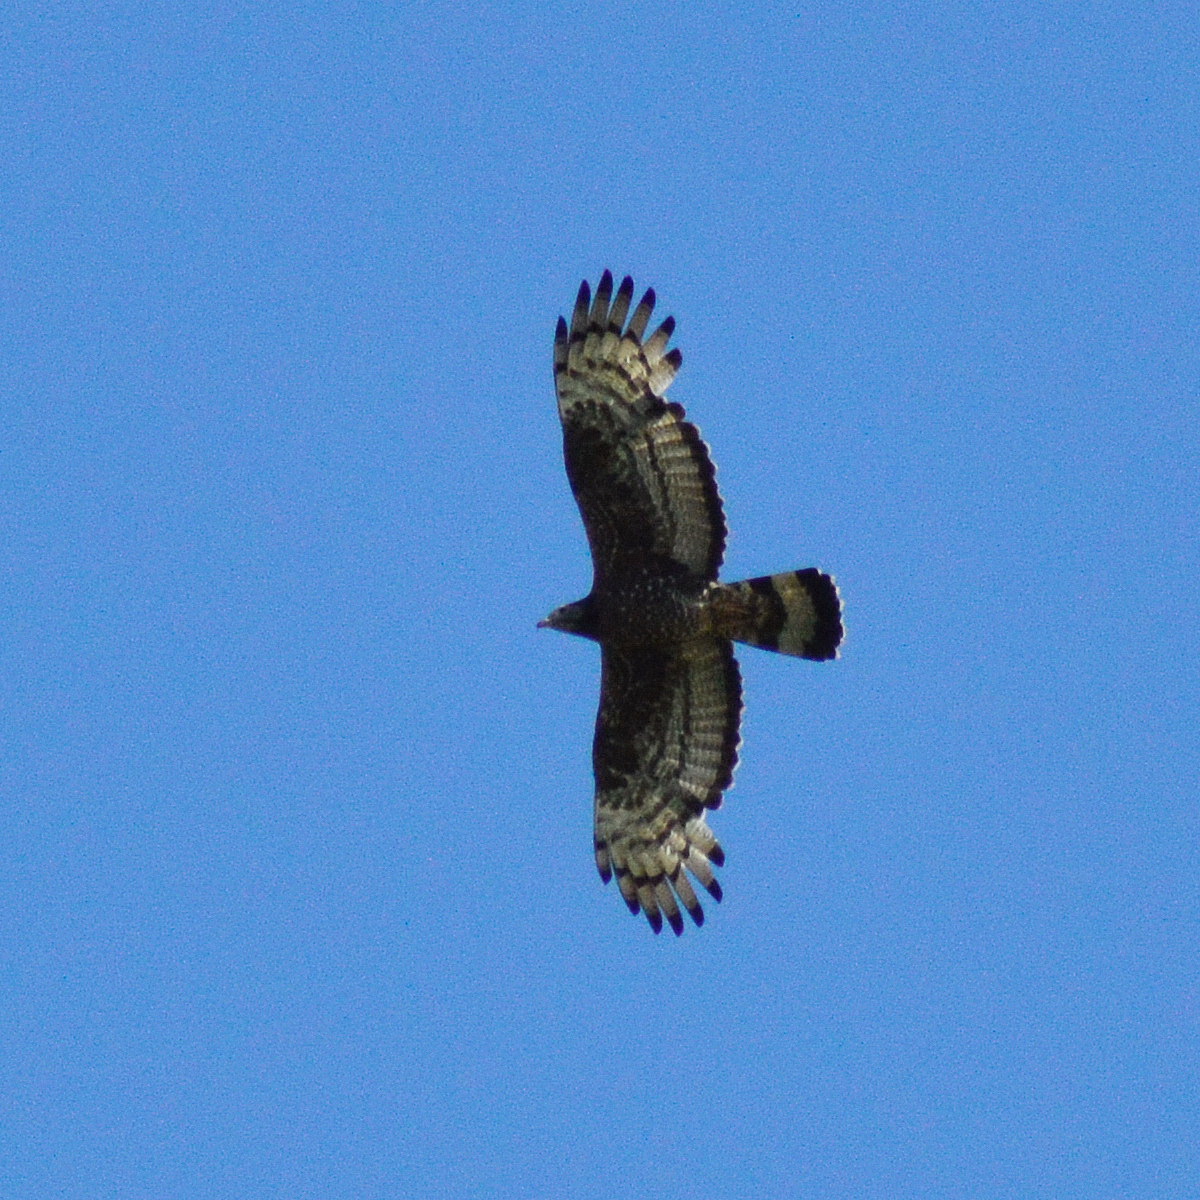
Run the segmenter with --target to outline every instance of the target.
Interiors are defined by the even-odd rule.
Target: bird
[[[657,296],[650,288],[633,308],[634,281],[626,275],[614,294],[612,272],[605,270],[593,295],[586,279],[578,291],[570,323],[560,316],[554,336],[553,369],[568,480],[580,510],[593,561],[593,583],[588,596],[555,609],[538,625],[597,641],[601,649],[601,689],[593,743],[595,859],[605,884],[614,876],[629,911],[643,914],[656,934],[666,922],[677,936],[683,932],[682,908],[698,927],[705,919],[692,879],[718,902],[723,894],[713,868],[724,866],[724,851],[706,822],[707,811],[719,808],[738,761],[743,688],[732,641],[816,661],[836,659],[843,636],[841,599],[833,577],[813,567],[728,583],[717,581],[728,532],[709,449],[681,406],[665,396],[683,361],[679,348],[667,349],[676,324],[670,315],[646,338]]]

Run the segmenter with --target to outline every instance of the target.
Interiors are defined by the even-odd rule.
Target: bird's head
[[[538,623],[538,628],[550,628],[586,637],[596,638],[597,632],[595,609],[590,596],[585,599],[567,604],[555,609],[543,620]]]

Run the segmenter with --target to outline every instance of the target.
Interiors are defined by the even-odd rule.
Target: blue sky
[[[2,15],[1,145],[0,784],[0,1172],[5,1197],[442,1197],[1181,1198],[1194,1196],[1200,1128],[1197,480],[1200,38],[1192,4],[430,4],[9,4]],[[563,473],[549,362],[554,320],[606,266],[657,290],[685,359],[673,392],[711,442],[731,528],[726,578],[816,564],[838,576],[849,632],[841,660],[820,665],[742,651],[747,707],[739,779],[712,823],[726,850],[725,898],[702,929],[656,938],[595,875],[589,749],[600,667],[594,645],[534,628],[550,609],[588,590],[587,546]]]

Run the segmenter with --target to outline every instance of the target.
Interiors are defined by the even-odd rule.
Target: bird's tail
[[[840,598],[833,578],[813,567],[729,584],[715,584],[709,600],[714,632],[721,636],[762,648],[814,660],[834,659],[843,637]]]

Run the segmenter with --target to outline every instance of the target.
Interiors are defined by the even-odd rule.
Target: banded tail
[[[840,599],[833,579],[813,567],[729,584],[716,584],[709,600],[715,633],[753,646],[814,660],[834,659],[843,636]]]

